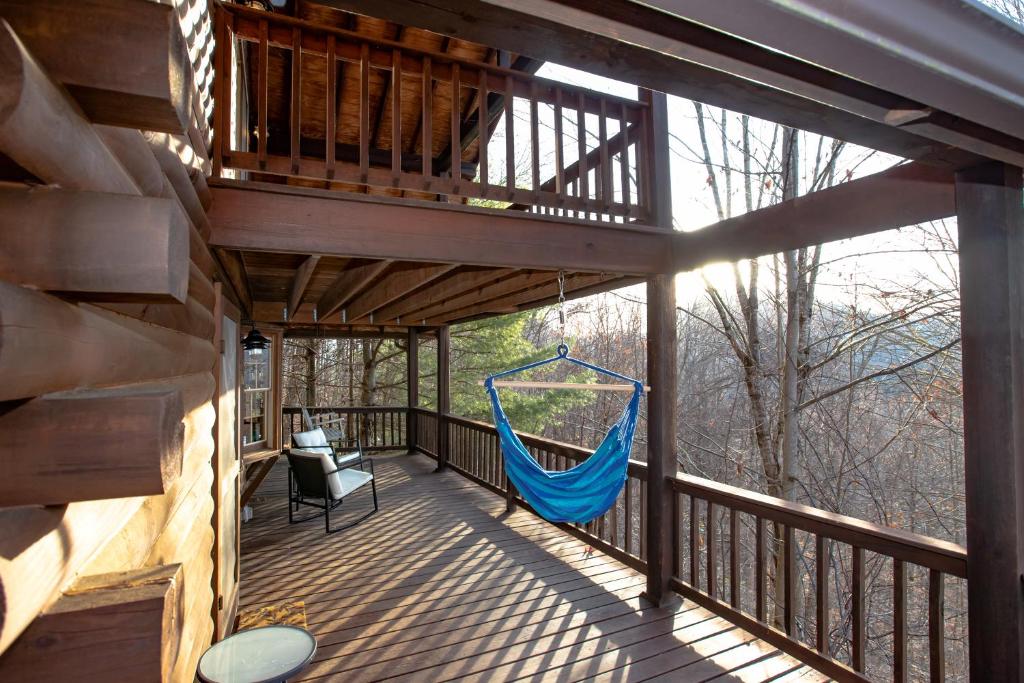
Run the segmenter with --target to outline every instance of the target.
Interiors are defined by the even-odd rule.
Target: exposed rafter
[[[376,310],[395,301],[440,277],[456,268],[454,264],[443,264],[415,268],[392,273],[372,288],[368,289],[349,303],[346,308],[348,321],[355,321],[368,318],[371,323],[375,322],[373,314]]]
[[[389,259],[370,263],[343,271],[317,303],[318,319],[326,319],[337,311],[381,274],[392,264]]]
[[[293,318],[301,305],[303,297],[313,273],[320,259],[316,254],[308,257],[298,268],[293,279],[287,304],[287,312],[289,320]]]
[[[478,290],[482,286],[502,280],[516,272],[516,269],[489,269],[477,271],[455,273],[417,293],[416,297],[399,300],[376,311],[374,315],[376,321],[382,323],[393,322],[397,323],[406,318],[416,319],[416,312],[435,306],[466,292]]]

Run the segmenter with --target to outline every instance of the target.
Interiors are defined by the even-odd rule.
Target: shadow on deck
[[[643,575],[594,550],[582,542],[525,511],[505,514],[505,500],[452,472],[433,474],[434,462],[422,455],[389,454],[374,457],[382,511],[354,528],[325,536],[321,520],[287,525],[286,464],[279,462],[253,499],[255,518],[242,527],[241,610],[304,599],[308,626],[318,640],[317,657],[299,680],[369,681],[387,679],[436,682],[464,678],[483,680],[720,681],[821,680],[821,675],[710,612],[686,602],[674,609],[652,609],[642,601]],[[348,497],[335,523],[358,516],[371,506],[369,492]]]

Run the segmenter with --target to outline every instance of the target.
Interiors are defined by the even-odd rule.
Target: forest
[[[676,449],[680,471],[772,496],[957,543],[964,543],[963,442],[956,221],[948,220],[738,263],[716,265],[677,277],[678,389]],[[901,160],[833,140],[675,98],[670,103],[675,228],[687,230],[883,169]],[[636,378],[645,374],[645,291],[642,285],[566,302],[562,328],[558,306],[472,321],[452,327],[451,413],[490,423],[490,407],[479,381],[488,374],[552,355],[563,339],[576,356]],[[331,339],[327,336],[286,340],[284,406],[403,406],[406,400],[405,339]],[[606,392],[505,390],[501,398],[507,414],[520,431],[593,449],[622,411],[624,396]],[[867,674],[888,679],[892,669],[893,593],[891,559],[867,553]],[[908,627],[911,677],[924,677],[928,672],[927,571],[909,569]],[[946,670],[950,679],[966,678],[966,589],[963,580],[946,577]],[[796,534],[797,596],[805,617],[797,619],[797,637],[814,645],[815,540]],[[419,406],[436,407],[436,341],[423,339],[420,346]],[[833,657],[847,658],[851,624],[849,600],[834,599],[828,639]],[[836,552],[829,557],[832,595],[849,596],[850,558]],[[774,541],[781,531],[771,530],[774,568],[768,579],[781,604],[783,550]],[[645,419],[642,413],[633,458],[645,460]],[[727,527],[727,518],[706,522]]]

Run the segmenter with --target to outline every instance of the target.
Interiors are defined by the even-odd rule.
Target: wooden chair
[[[320,512],[301,519],[295,519],[294,513],[303,505],[323,510],[326,533],[347,529],[363,521],[379,510],[379,506],[372,460],[363,458],[360,448],[353,454],[347,454],[340,466],[334,461],[334,454],[294,448],[286,452],[289,463],[289,524],[299,523],[318,517]],[[370,483],[373,500],[373,509],[349,524],[333,529],[330,522],[330,512],[341,506],[345,497],[365,486]]]

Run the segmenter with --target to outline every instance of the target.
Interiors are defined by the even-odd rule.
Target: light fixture
[[[249,351],[255,351],[260,352],[270,346],[271,340],[260,333],[253,324],[250,331],[241,341],[244,350]]]

